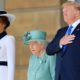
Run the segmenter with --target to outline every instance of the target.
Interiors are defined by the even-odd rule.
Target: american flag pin
[[[80,29],[77,29],[78,32]]]

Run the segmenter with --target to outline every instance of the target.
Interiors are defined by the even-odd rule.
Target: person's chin
[[[33,51],[32,50],[32,54],[35,54],[37,52]]]

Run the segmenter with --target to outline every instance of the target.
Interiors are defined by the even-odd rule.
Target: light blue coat
[[[38,57],[34,55],[33,54],[30,58],[28,70],[28,80],[54,80],[55,72],[55,64],[56,56],[49,56],[46,54],[42,57]]]

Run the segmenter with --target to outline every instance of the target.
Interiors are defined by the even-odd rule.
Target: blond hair
[[[80,11],[80,3],[73,1],[69,1],[65,2],[62,6],[62,7],[69,6],[73,6],[76,10]]]

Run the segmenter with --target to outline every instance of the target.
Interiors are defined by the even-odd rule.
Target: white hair
[[[38,43],[43,45],[43,46],[45,50],[48,43],[47,41],[37,41]]]

